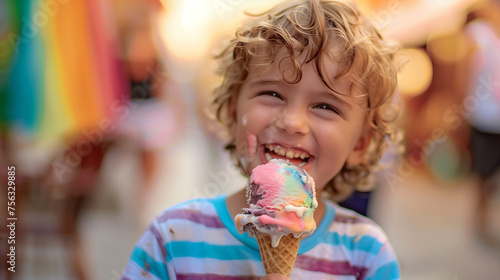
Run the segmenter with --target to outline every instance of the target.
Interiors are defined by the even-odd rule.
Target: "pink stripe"
[[[353,266],[347,261],[342,261],[334,262],[322,259],[318,259],[303,255],[299,255],[296,260],[295,267],[310,271],[319,272],[331,275],[349,275],[356,276],[357,279],[364,279],[365,273],[366,275],[367,268],[363,267]]]
[[[225,227],[222,222],[218,216],[211,216],[203,214],[199,211],[193,210],[187,210],[178,210],[170,211],[166,213],[158,218],[158,222],[164,222],[170,219],[183,219],[191,221],[197,223],[205,225],[206,227],[215,228],[223,228]]]
[[[214,274],[178,274],[176,275],[178,280],[256,280],[260,279],[260,277],[254,276],[229,276]]]
[[[359,223],[364,223],[367,221],[362,219],[361,219],[358,217],[350,216],[346,216],[336,215],[334,219],[335,222],[344,223],[354,224]]]
[[[163,257],[166,259],[167,253],[164,241],[162,236],[158,229],[154,227],[151,224],[148,229],[155,237],[157,241],[159,247]]]

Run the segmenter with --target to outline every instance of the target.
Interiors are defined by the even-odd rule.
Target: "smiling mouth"
[[[300,167],[304,167],[309,160],[310,156],[308,153],[295,151],[279,145],[269,144],[265,144],[265,157],[267,161],[278,158],[279,159],[283,159],[288,161]]]

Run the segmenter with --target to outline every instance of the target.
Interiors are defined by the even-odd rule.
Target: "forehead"
[[[321,66],[323,71],[328,70],[328,76],[335,76],[337,72],[339,64],[338,61],[342,60],[341,50],[336,44],[330,43],[328,48],[319,51],[319,55],[312,59],[307,56],[310,56],[308,48],[295,49],[292,54],[289,49],[284,46],[276,47],[270,47],[273,49],[267,50],[261,49],[255,54],[249,62],[249,69],[251,73],[260,72],[271,69],[281,69],[282,71],[289,70],[288,68],[294,68],[299,65],[302,66],[309,63],[317,63]]]
[[[362,89],[350,79],[350,75],[340,78],[336,77],[342,65],[338,62],[345,60],[342,49],[335,44],[331,43],[328,48],[328,52],[324,52],[319,56],[308,62],[308,57],[307,50],[302,51],[296,50],[292,55],[284,46],[277,50],[273,59],[257,56],[252,59],[249,64],[249,74],[245,82],[248,83],[265,76],[267,80],[274,81],[284,81],[291,84],[300,82],[305,76],[307,71],[307,76],[309,80],[314,79],[323,84],[325,88],[330,89],[330,91],[358,97],[361,95]]]

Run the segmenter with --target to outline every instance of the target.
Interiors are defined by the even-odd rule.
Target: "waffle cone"
[[[257,235],[256,237],[258,242],[262,260],[266,273],[267,274],[276,273],[286,275],[288,278],[294,265],[300,243],[300,239],[294,237],[292,233],[285,236],[283,236],[276,248],[272,247],[270,235],[265,235]]]

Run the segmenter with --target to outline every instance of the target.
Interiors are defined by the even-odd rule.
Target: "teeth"
[[[291,150],[288,150],[282,147],[278,146],[270,145],[266,145],[266,148],[275,153],[281,156],[286,157],[290,159],[299,158],[302,160],[309,158],[309,155],[306,153],[298,153]],[[266,154],[266,158],[267,160],[267,156]]]
[[[272,158],[269,153],[266,152],[265,155],[267,161],[271,161],[272,159]]]
[[[297,165],[297,166],[302,167],[306,165],[306,162],[302,162]]]

